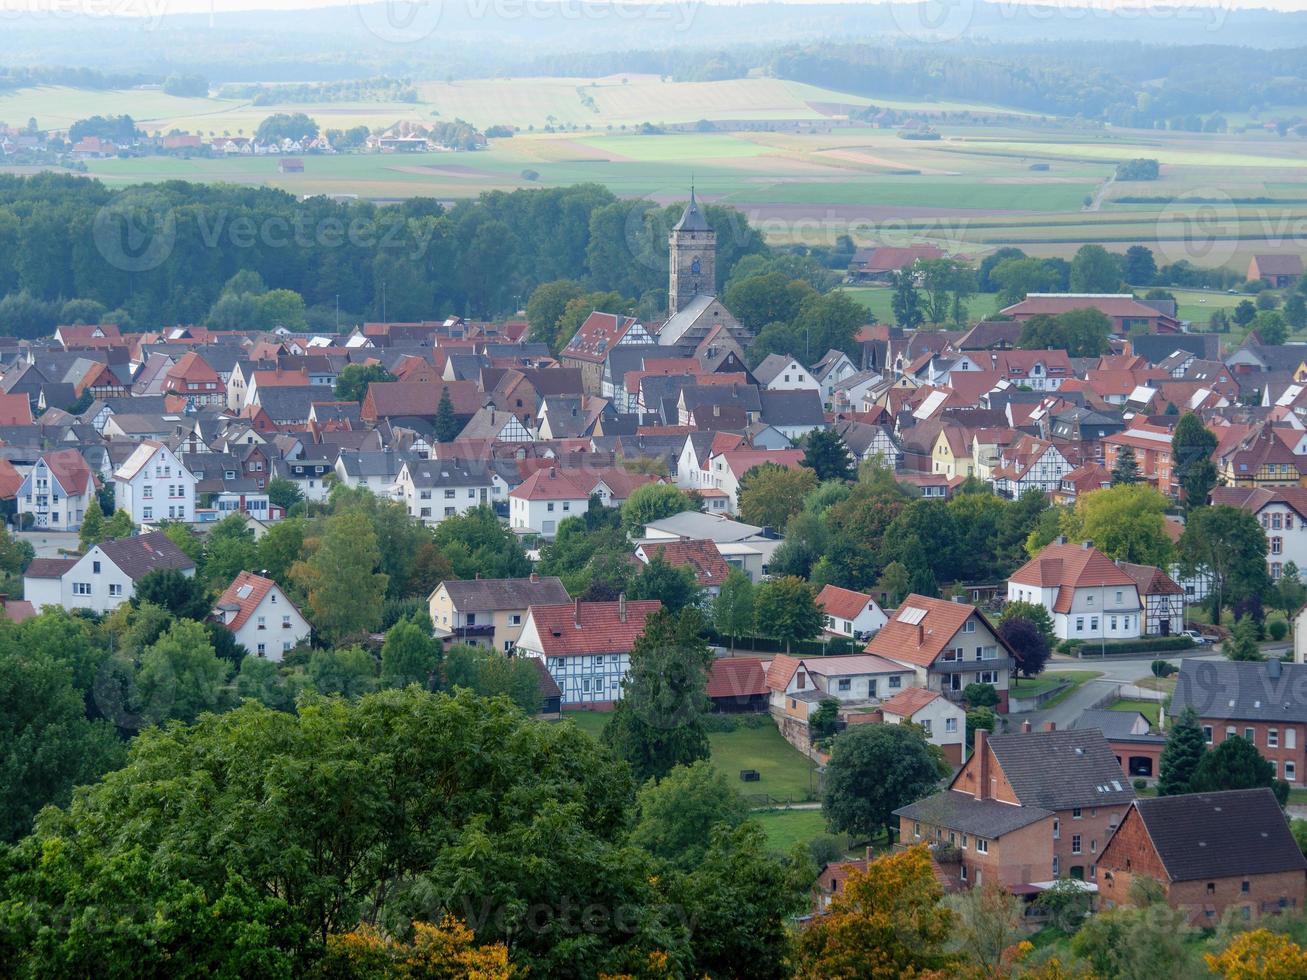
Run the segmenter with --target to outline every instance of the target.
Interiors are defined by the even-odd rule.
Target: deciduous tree
[[[939,774],[924,737],[914,725],[859,725],[850,727],[833,739],[822,806],[830,829],[847,832],[858,839],[869,840],[883,829],[887,840],[893,841],[893,811],[930,794],[939,780]]]
[[[376,535],[365,514],[348,511],[327,518],[323,535],[314,553],[307,559],[295,563],[290,575],[307,596],[309,614],[316,629],[330,643],[371,630],[379,623],[388,576],[375,570],[380,559]]]
[[[808,639],[819,634],[823,624],[823,614],[817,605],[811,585],[801,579],[791,575],[766,580],[757,588],[754,597],[755,628],[759,636],[772,637],[784,643],[787,650],[794,641]]]
[[[708,848],[713,830],[720,825],[732,830],[749,817],[749,806],[745,799],[730,783],[724,773],[707,760],[700,760],[691,764],[674,766],[659,782],[650,781],[642,787],[636,799],[637,820],[632,832],[631,841],[663,860],[687,870],[698,866]]]
[[[752,524],[780,529],[785,527],[790,517],[801,509],[804,497],[816,487],[817,478],[813,471],[805,467],[787,468],[770,462],[752,468],[741,478],[738,493],[741,519]]]

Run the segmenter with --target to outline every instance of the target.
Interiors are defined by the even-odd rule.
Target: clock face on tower
[[[695,256],[692,260],[691,265],[691,272],[694,276],[700,274],[701,266],[699,257]]]

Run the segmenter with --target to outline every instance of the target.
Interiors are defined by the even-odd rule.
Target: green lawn
[[[755,812],[752,816],[763,828],[767,835],[769,845],[778,852],[787,852],[797,843],[807,843],[819,835],[827,833],[825,821],[821,810],[770,810]]]
[[[1161,702],[1123,699],[1110,705],[1110,710],[1138,712],[1144,715],[1154,729],[1158,728],[1160,712],[1163,706]]]
[[[852,286],[840,288],[847,294],[874,315],[879,323],[893,323],[892,300],[894,290],[887,286]],[[971,321],[982,319],[995,313],[997,308],[997,297],[993,294],[977,294],[967,300],[967,314]],[[951,323],[941,324],[943,329],[956,329],[955,325]]]
[[[801,802],[814,799],[817,786],[815,765],[785,740],[773,724],[769,723],[760,727],[742,727],[733,731],[709,733],[712,762],[727,775],[729,782],[746,795],[765,794],[775,799]],[[611,713],[595,711],[567,711],[563,717],[594,737],[599,737]],[[743,782],[739,780],[740,770],[756,769],[762,778],[757,782]]]
[[[1010,697],[1026,698],[1042,694],[1067,681],[1071,681],[1071,691],[1086,681],[1101,676],[1101,672],[1089,670],[1064,670],[1062,671],[1046,671],[1032,679],[1021,679],[1010,687]]]

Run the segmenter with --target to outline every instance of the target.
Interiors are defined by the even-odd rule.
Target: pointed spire
[[[690,198],[681,218],[674,227],[673,231],[710,231],[711,229],[698,206],[694,186],[692,181]]]

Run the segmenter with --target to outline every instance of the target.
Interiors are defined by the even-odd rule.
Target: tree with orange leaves
[[[402,943],[366,924],[349,933],[328,935],[325,954],[316,965],[315,975],[323,980],[498,980],[516,980],[525,974],[509,963],[507,947],[502,944],[476,946],[473,932],[462,921],[447,915],[439,926],[417,921],[413,923],[414,934],[411,943]]]
[[[865,872],[852,871],[843,892],[833,898],[828,913],[817,918],[798,937],[795,976],[824,980],[897,980],[933,970],[947,970],[955,961],[944,949],[954,914],[940,903],[944,892],[933,874],[929,854],[924,846],[916,846],[872,861]]]
[[[1307,975],[1307,951],[1286,936],[1263,928],[1242,933],[1236,936],[1223,951],[1217,954],[1207,954],[1204,958],[1210,971],[1228,980],[1299,980]]]

